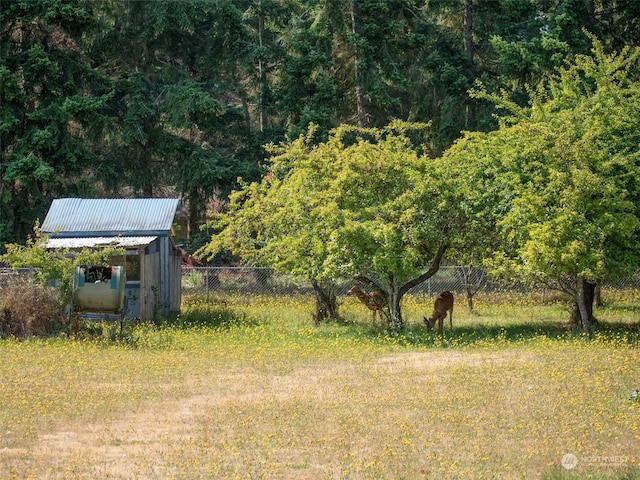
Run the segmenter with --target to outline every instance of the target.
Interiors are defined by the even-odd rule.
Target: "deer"
[[[425,323],[428,331],[431,331],[437,320],[438,324],[439,333],[443,333],[443,322],[447,315],[447,310],[449,313],[450,327],[452,330],[452,316],[454,300],[453,294],[449,291],[442,291],[435,300],[433,313],[429,319],[422,317]]]
[[[379,312],[381,317],[388,324],[389,321],[388,316],[385,312],[387,305],[387,303],[379,291],[368,293],[362,290],[358,285],[355,285],[347,292],[347,296],[356,296],[368,309],[372,311],[372,324],[375,325],[376,313]]]

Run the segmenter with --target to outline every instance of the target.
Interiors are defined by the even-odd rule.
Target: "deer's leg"
[[[452,330],[452,316],[453,308],[451,308],[449,312],[450,327]]]
[[[444,319],[446,314],[444,315],[439,316],[438,321],[438,325],[439,333],[442,334],[443,332],[443,325]]]

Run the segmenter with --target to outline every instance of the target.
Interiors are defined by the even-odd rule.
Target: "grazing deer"
[[[364,305],[372,311],[372,323],[375,325],[376,313],[380,312],[381,317],[388,325],[389,319],[385,311],[387,303],[379,292],[376,291],[369,293],[364,292],[361,288],[355,285],[347,292],[347,296],[355,295]]]
[[[423,317],[425,323],[429,332],[432,330],[437,320],[438,322],[438,329],[441,334],[443,331],[443,322],[446,317],[447,311],[449,311],[450,328],[452,329],[452,316],[454,300],[453,294],[448,291],[443,291],[436,299],[434,303],[434,309],[430,318]]]

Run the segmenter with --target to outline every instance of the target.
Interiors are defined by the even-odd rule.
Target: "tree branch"
[[[399,292],[399,296],[401,297],[412,288],[422,283],[434,275],[439,269],[441,261],[448,247],[448,244],[441,244],[438,249],[430,267],[426,272],[419,276],[409,281],[400,287]]]
[[[387,293],[384,288],[381,287],[377,282],[370,278],[362,275],[359,275],[354,277],[355,282],[366,285],[371,289],[381,294],[387,301]]]

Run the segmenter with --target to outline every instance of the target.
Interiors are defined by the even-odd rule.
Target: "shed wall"
[[[158,287],[160,283],[160,252],[147,254],[141,253],[141,277],[140,316],[141,320],[152,320],[154,317],[154,310],[160,305],[159,291]]]
[[[177,249],[172,249],[170,256],[170,273],[169,277],[170,281],[170,293],[169,312],[172,313],[179,312],[181,305],[181,298],[182,262],[181,254]]]

